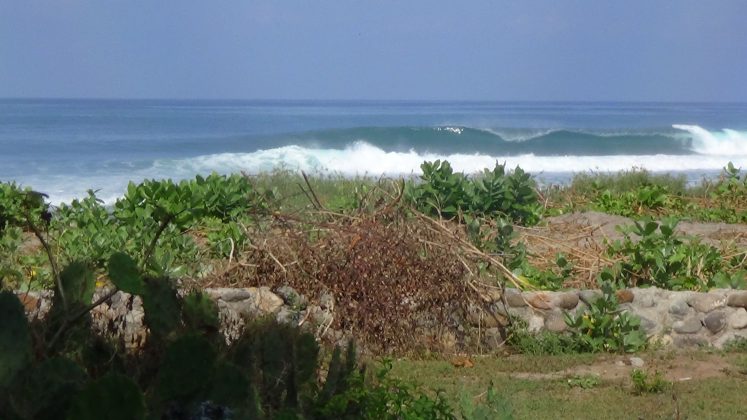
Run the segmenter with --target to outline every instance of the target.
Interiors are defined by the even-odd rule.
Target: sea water
[[[512,168],[518,165],[544,182],[567,182],[573,174],[586,171],[611,172],[641,167],[654,172],[682,173],[692,181],[717,175],[729,161],[747,168],[747,104],[669,103],[444,102],[318,101],[188,101],[154,100],[37,100],[4,99],[0,101],[0,181],[14,181],[48,194],[53,203],[68,201],[92,189],[109,204],[122,194],[129,180],[137,182],[147,178],[188,179],[196,174],[270,171],[277,168],[354,176],[416,176],[424,160],[448,159],[457,170],[472,173],[502,162]]]

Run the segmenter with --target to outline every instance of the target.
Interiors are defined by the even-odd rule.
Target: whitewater
[[[693,182],[717,175],[728,162],[747,169],[747,104],[488,103],[211,101],[140,101],[0,100],[0,182],[17,182],[48,194],[52,203],[67,202],[93,188],[105,202],[111,202],[121,195],[128,182],[152,178],[185,179],[197,174],[243,172],[251,174],[280,169],[349,176],[418,176],[422,161],[449,160],[456,170],[473,173],[501,162],[512,168],[520,166],[544,182],[567,182],[576,172],[613,172],[641,167],[654,172],[682,173]]]

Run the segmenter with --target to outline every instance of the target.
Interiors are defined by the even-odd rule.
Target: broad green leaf
[[[116,287],[125,292],[130,294],[143,295],[145,288],[142,277],[135,261],[128,255],[122,252],[118,252],[111,255],[108,266],[108,273],[110,278]]]

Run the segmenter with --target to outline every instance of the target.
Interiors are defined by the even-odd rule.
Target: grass
[[[592,377],[572,373],[574,367],[584,367],[616,356],[580,354],[582,355],[534,356],[514,355],[507,357],[489,357],[476,359],[474,368],[458,368],[443,360],[420,361],[416,360],[400,360],[394,363],[393,375],[433,390],[442,389],[450,402],[456,405],[462,398],[480,398],[486,388],[492,381],[498,394],[508,399],[516,419],[553,419],[598,418],[602,419],[675,418],[678,410],[682,418],[705,418],[722,419],[743,418],[747,417],[747,406],[743,405],[747,374],[740,373],[747,365],[747,358],[743,355],[713,354],[708,357],[728,357],[734,363],[734,373],[715,377],[676,382],[662,393],[646,393],[635,395],[630,376],[617,379],[595,378],[593,386],[569,386],[569,380],[574,383]],[[643,358],[655,363],[654,359],[661,358],[661,363],[665,368],[668,355],[643,354]]]
[[[390,194],[394,194],[395,189],[391,180],[363,176],[347,177],[339,174],[313,175],[305,179],[300,172],[280,169],[270,172],[266,172],[249,176],[255,187],[262,191],[269,192],[277,204],[280,211],[287,212],[303,212],[307,210],[314,209],[317,199],[325,209],[333,211],[343,211],[361,208],[365,209],[377,200]]]

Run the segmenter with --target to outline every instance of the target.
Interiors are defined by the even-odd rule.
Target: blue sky
[[[186,98],[287,99],[540,100],[747,101],[747,1],[659,0],[594,1],[532,0],[511,1],[367,0],[247,0],[243,1],[141,0],[1,0],[0,5],[0,97]]]

